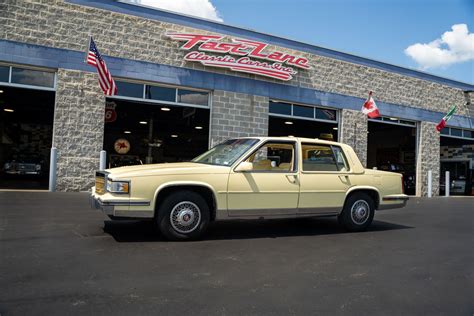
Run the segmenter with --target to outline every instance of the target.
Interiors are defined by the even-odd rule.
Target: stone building
[[[0,137],[0,162],[4,168],[21,159],[33,161],[31,168],[42,171],[36,178],[0,177],[0,187],[47,188],[49,149],[52,145],[58,149],[57,190],[64,191],[86,190],[93,185],[94,170],[98,168],[100,150],[107,150],[107,166],[187,160],[224,139],[241,136],[286,135],[333,139],[352,145],[366,167],[402,171],[412,180],[411,194],[427,195],[427,171],[432,170],[433,193],[437,195],[444,184],[440,171],[450,170],[457,181],[464,181],[464,194],[471,194],[473,161],[466,156],[473,151],[455,149],[470,147],[474,142],[473,109],[469,102],[473,95],[474,85],[287,39],[197,18],[111,0],[7,0],[0,3]],[[118,96],[106,97],[98,86],[96,69],[83,62],[91,33],[118,86]],[[369,120],[360,110],[371,90],[383,117]],[[440,134],[434,127],[454,103],[457,107],[456,114]],[[447,152],[463,154],[450,162],[465,162],[443,166],[440,157],[441,146]]]

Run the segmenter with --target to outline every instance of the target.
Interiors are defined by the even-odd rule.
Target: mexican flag
[[[436,127],[437,131],[439,131],[439,132],[446,126],[448,121],[452,116],[454,113],[456,109],[456,106],[452,106],[452,107],[449,111],[442,119],[438,124]]]
[[[378,109],[372,96],[372,91],[370,91],[369,94],[369,96],[365,103],[363,105],[361,111],[365,114],[370,118],[376,118],[381,116]]]

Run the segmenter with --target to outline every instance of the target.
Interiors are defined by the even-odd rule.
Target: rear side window
[[[340,171],[344,172],[345,171],[349,171],[349,167],[347,161],[341,148],[337,146],[331,146],[333,150],[335,157],[337,165],[338,171]]]
[[[349,169],[347,161],[341,148],[337,146],[334,146],[322,144],[302,144],[303,162],[303,171],[348,171]]]

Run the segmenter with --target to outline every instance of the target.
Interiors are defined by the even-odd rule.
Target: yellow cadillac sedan
[[[376,210],[404,207],[409,197],[403,193],[402,174],[365,169],[350,146],[340,143],[315,139],[288,137],[248,137],[227,140],[189,162],[154,164],[114,168],[96,172],[96,182],[91,194],[91,206],[100,209],[112,219],[135,218],[154,220],[164,236],[172,240],[187,240],[200,238],[211,221],[235,219],[286,218],[325,216],[337,216],[339,223],[349,231],[362,231],[368,228],[372,221]]]

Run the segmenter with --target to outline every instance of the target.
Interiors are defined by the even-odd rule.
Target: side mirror
[[[235,171],[238,172],[245,172],[252,171],[253,169],[253,164],[251,162],[243,161],[245,162],[241,162],[236,168]]]

